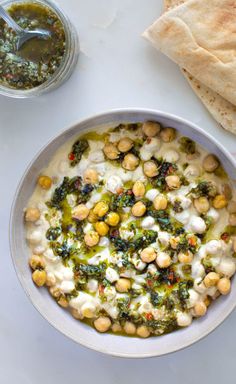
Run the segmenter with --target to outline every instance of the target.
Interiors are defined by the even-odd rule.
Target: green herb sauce
[[[49,80],[59,67],[65,52],[65,32],[62,23],[56,14],[49,8],[40,4],[28,2],[11,5],[7,10],[8,12],[20,27],[30,30],[39,29],[43,29],[51,32],[51,37],[46,39],[34,38],[28,40],[17,52],[16,47],[17,37],[14,31],[2,20],[0,20],[0,78],[2,85],[19,90],[24,90],[31,89],[40,85]]]

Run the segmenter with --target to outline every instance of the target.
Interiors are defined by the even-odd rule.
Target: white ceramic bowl
[[[234,160],[224,147],[202,129],[193,124],[173,115],[153,110],[131,109],[123,109],[101,114],[83,121],[63,132],[51,141],[38,153],[29,166],[20,182],[12,208],[10,227],[10,240],[12,257],[18,277],[25,291],[33,304],[45,319],[58,330],[75,341],[91,349],[115,356],[139,358],[158,356],[179,350],[190,345],[204,337],[216,328],[229,315],[236,305],[236,287],[234,282],[229,296],[219,298],[210,308],[208,313],[204,318],[195,320],[191,326],[167,335],[145,339],[123,337],[110,334],[99,334],[92,328],[76,320],[66,311],[59,307],[51,297],[46,289],[39,289],[33,284],[28,263],[29,251],[26,244],[23,217],[23,210],[35,187],[35,183],[39,173],[49,162],[53,154],[64,142],[83,130],[111,123],[132,122],[143,122],[149,120],[157,121],[166,126],[171,126],[177,129],[184,135],[188,136],[218,156],[231,178],[236,179],[236,164]]]

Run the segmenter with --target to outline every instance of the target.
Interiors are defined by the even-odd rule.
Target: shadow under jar
[[[32,30],[40,28],[51,31],[51,37],[47,39],[34,38],[25,43],[17,52],[16,45],[17,36],[4,21],[0,19],[0,93],[6,96],[18,98],[24,98],[38,96],[56,88],[69,78],[78,60],[79,48],[78,36],[75,29],[65,14],[59,7],[49,0],[18,0],[14,1],[8,0],[1,4],[22,28]]]

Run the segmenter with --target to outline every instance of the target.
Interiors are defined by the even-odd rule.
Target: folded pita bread
[[[166,13],[167,11],[176,7],[186,2],[188,0],[164,0],[164,9]]]
[[[229,102],[223,98],[218,94],[207,87],[195,78],[189,74],[186,70],[183,69],[183,73],[188,81],[192,88],[216,121],[224,128],[232,133],[236,134],[236,106]],[[189,0],[164,0],[164,10],[165,12],[178,6]]]
[[[233,79],[236,72],[236,61],[234,58],[236,51],[236,6],[235,1],[223,0],[212,0],[207,5],[205,0],[166,0],[165,5],[167,9],[186,2],[163,16],[149,28],[145,31],[144,36],[165,53],[180,65],[188,69],[195,77],[186,73],[192,87],[216,120],[225,128],[236,134],[236,107],[229,100],[233,101],[236,105],[236,90]]]

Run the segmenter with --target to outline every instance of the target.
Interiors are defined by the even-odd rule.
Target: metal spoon
[[[6,11],[0,4],[0,15],[8,25],[10,27],[15,31],[18,37],[18,39],[16,45],[16,49],[19,50],[22,45],[27,41],[35,37],[44,38],[48,38],[51,36],[51,32],[46,30],[41,29],[31,30],[26,30],[20,27]]]

